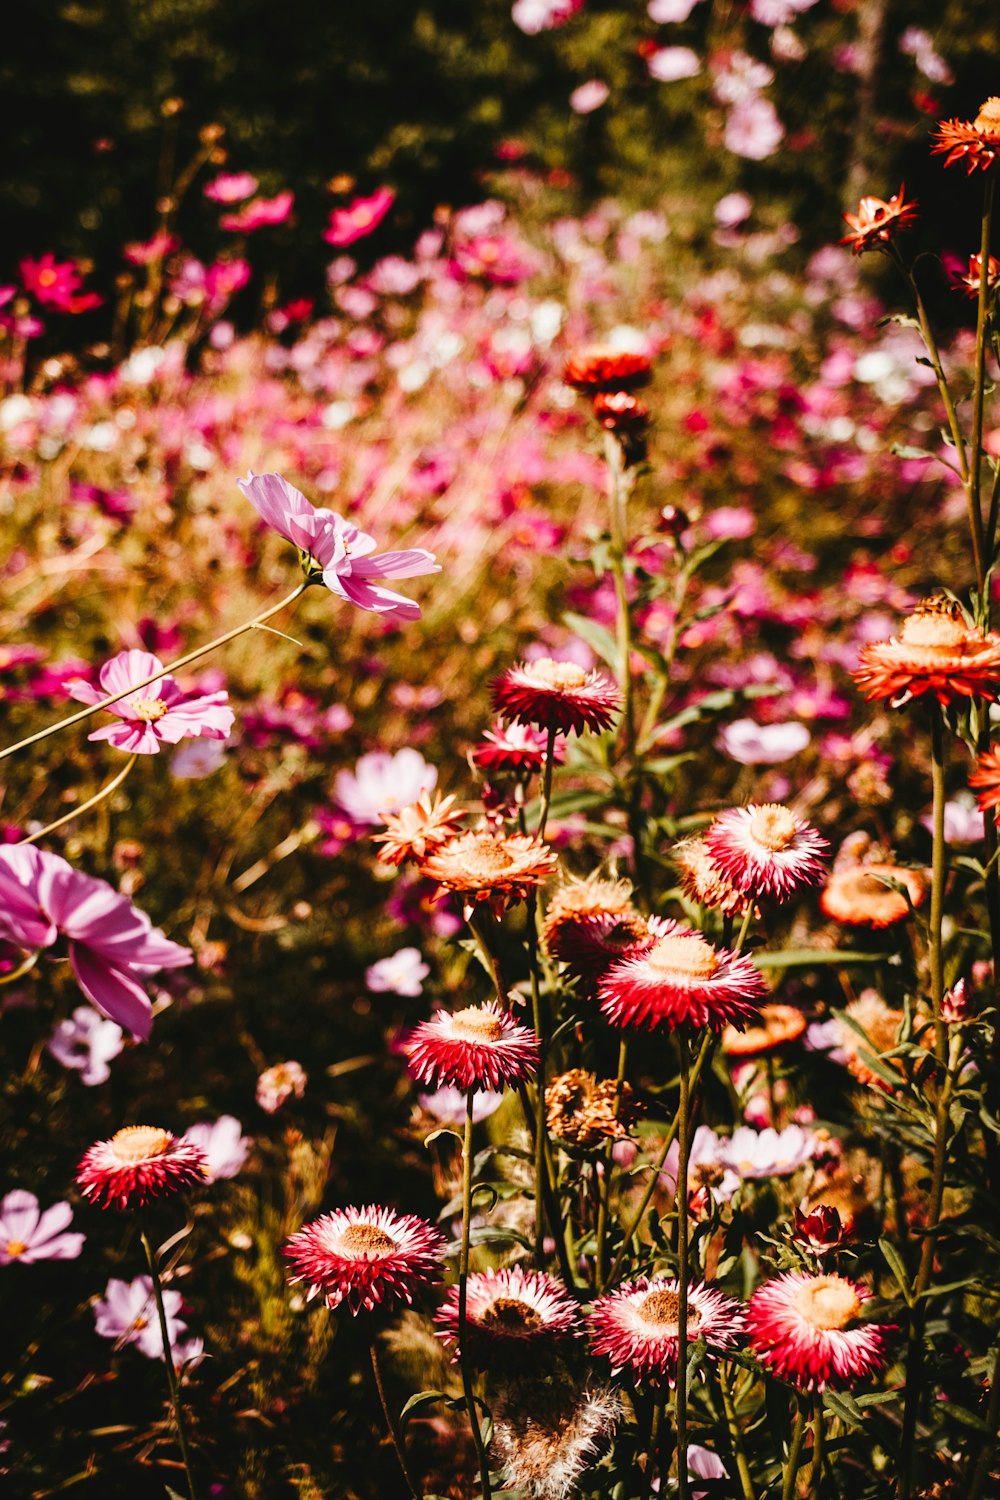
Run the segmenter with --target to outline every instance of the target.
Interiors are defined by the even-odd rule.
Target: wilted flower
[[[946,153],[945,167],[963,161],[969,174],[977,168],[985,170],[991,167],[1000,155],[1000,97],[995,96],[986,100],[974,121],[968,122],[955,119],[940,122],[932,148],[936,153]]]
[[[518,1024],[510,1013],[502,1010],[494,1000],[478,1007],[469,1007],[454,1013],[442,1012],[416,1028],[404,1046],[410,1070],[416,1079],[433,1087],[450,1086],[466,1092],[485,1089],[494,1091],[519,1084],[534,1073],[538,1059],[538,1039],[531,1030]]]
[[[492,702],[494,709],[506,718],[544,730],[566,734],[588,730],[600,732],[609,728],[620,710],[620,696],[614,683],[597,671],[588,672],[572,662],[543,658],[534,661],[518,663],[492,683]]]
[[[604,1014],[614,1025],[647,1029],[659,1026],[687,1025],[721,1030],[727,1022],[737,1023],[754,1018],[765,987],[761,974],[748,957],[710,945],[700,933],[672,921],[664,923],[663,934],[651,947],[614,965],[600,982],[598,994]]]
[[[847,1385],[884,1368],[888,1329],[871,1324],[852,1326],[872,1294],[864,1287],[842,1276],[789,1272],[765,1283],[752,1296],[746,1316],[751,1347],[758,1360],[779,1376],[804,1390],[824,1390],[828,1384]]]
[[[579,1068],[574,1068],[554,1078],[545,1091],[546,1121],[549,1134],[583,1149],[591,1149],[604,1144],[609,1140],[625,1137],[636,1113],[635,1101],[631,1087],[624,1082],[620,1090],[615,1079],[598,1080],[595,1074]]]
[[[150,1199],[170,1195],[186,1187],[206,1180],[207,1161],[203,1152],[191,1141],[176,1137],[162,1128],[146,1125],[121,1128],[110,1140],[97,1143],[86,1152],[78,1167],[76,1182],[83,1196],[102,1208],[113,1207],[122,1210],[140,1207]]]
[[[47,1044],[49,1052],[65,1067],[79,1072],[81,1081],[85,1086],[94,1086],[105,1082],[110,1076],[109,1062],[120,1054],[124,1047],[124,1032],[115,1022],[104,1018],[91,1007],[81,1006],[74,1009],[71,1017],[57,1022]]]
[[[71,698],[93,706],[111,694],[125,694],[107,709],[119,722],[100,727],[87,737],[93,741],[108,740],[116,747],[133,753],[154,754],[159,752],[161,742],[172,745],[184,738],[226,739],[232,730],[234,718],[225,690],[192,697],[180,689],[171,675],[157,676],[153,682],[145,682],[150,677],[163,672],[163,662],[147,651],[132,649],[120,653],[102,666],[98,675],[99,689],[81,680],[69,681],[66,686]],[[133,683],[147,683],[135,692],[128,692]]]
[[[622,1416],[622,1402],[613,1387],[588,1382],[580,1385],[562,1369],[525,1374],[519,1371],[510,1378],[495,1380],[495,1393],[491,1402],[494,1430],[492,1449],[502,1467],[503,1487],[526,1491],[531,1500],[569,1500],[576,1492],[583,1474],[595,1463]]]
[[[975,1012],[974,998],[969,992],[969,985],[963,976],[943,995],[941,1010],[942,1019],[949,1025],[956,1025],[971,1018]]]
[[[951,599],[936,597],[924,601],[904,622],[898,638],[863,646],[859,656],[859,667],[851,674],[868,699],[888,698],[892,707],[900,707],[916,697],[931,693],[942,705],[978,696],[992,700],[1000,696],[1000,633],[984,633],[966,623],[959,606]]]
[[[371,1206],[334,1211],[318,1218],[294,1234],[287,1243],[284,1252],[293,1265],[292,1283],[306,1282],[309,1297],[321,1295],[331,1309],[346,1301],[352,1314],[401,1301],[411,1304],[416,1291],[437,1278],[445,1239],[427,1223],[412,1215],[397,1215],[391,1208]]]
[[[679,1330],[678,1326],[680,1282],[675,1278],[659,1277],[652,1280],[642,1277],[595,1301],[586,1318],[594,1352],[610,1357],[613,1375],[627,1368],[637,1380],[675,1384],[679,1351]],[[694,1282],[688,1285],[687,1341],[704,1340],[709,1357],[722,1352],[733,1345],[743,1328],[743,1313],[738,1302],[704,1283]]]
[[[213,1122],[198,1122],[186,1130],[182,1139],[199,1149],[205,1158],[204,1179],[209,1184],[222,1179],[231,1179],[239,1173],[245,1163],[252,1141],[243,1135],[241,1122],[232,1115],[223,1115]]]
[[[577,1302],[558,1281],[541,1272],[515,1266],[473,1274],[468,1277],[465,1330],[459,1330],[459,1286],[452,1286],[435,1318],[444,1342],[455,1347],[456,1359],[462,1351],[477,1363],[488,1363],[510,1356],[529,1361],[538,1359],[538,1344],[578,1332]],[[464,1351],[459,1348],[460,1336],[466,1341]]]
[[[828,842],[813,827],[780,804],[769,803],[731,809],[717,816],[704,835],[705,844],[713,861],[737,890],[749,897],[769,896],[781,901],[791,895],[798,886],[817,883],[822,877],[823,867],[820,860],[829,847]]]
[[[718,911],[724,916],[745,915],[750,900],[735,887],[715,862],[703,838],[688,838],[674,845],[669,855],[680,871],[683,892],[691,900],[704,907]]]
[[[256,1088],[256,1103],[268,1113],[273,1115],[290,1097],[303,1098],[308,1076],[297,1061],[289,1060],[266,1069],[259,1077]]]
[[[112,1277],[106,1287],[104,1297],[94,1304],[95,1330],[99,1336],[116,1340],[119,1346],[133,1344],[149,1359],[164,1359],[163,1339],[151,1279],[147,1274],[128,1282]],[[169,1342],[175,1368],[188,1364],[202,1356],[204,1346],[200,1339],[182,1339],[188,1328],[180,1316],[183,1304],[181,1292],[166,1287],[162,1293]]]
[[[902,185],[898,193],[886,201],[873,196],[862,197],[856,214],[846,213],[842,216],[853,231],[841,240],[840,244],[850,244],[855,255],[868,250],[879,249],[893,240],[897,232],[912,223],[916,216],[917,204],[904,202],[905,189]]]
[[[19,1189],[9,1192],[0,1202],[0,1265],[19,1263],[26,1265],[49,1259],[74,1259],[80,1255],[85,1238],[82,1232],[65,1232],[72,1221],[73,1211],[70,1203],[60,1202],[41,1212],[37,1197],[29,1191]]]
[[[846,1006],[842,1017],[835,1017],[838,1043],[848,1069],[859,1082],[889,1092],[891,1085],[882,1073],[874,1071],[867,1059],[881,1058],[896,1047],[904,1017],[903,1012],[889,1006],[874,989],[865,989]],[[898,1060],[891,1060],[884,1065],[900,1071]]]

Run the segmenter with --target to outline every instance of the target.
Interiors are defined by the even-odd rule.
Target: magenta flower
[[[392,551],[372,556],[377,541],[331,510],[314,506],[296,489],[277,474],[255,475],[251,472],[237,485],[269,526],[299,548],[300,552],[311,559],[324,584],[334,593],[363,609],[406,619],[419,619],[421,612],[418,604],[381,585],[383,579],[413,577],[440,571],[433,554],[423,549]]]
[[[235,1177],[243,1167],[252,1144],[251,1139],[242,1135],[241,1122],[234,1116],[222,1115],[214,1122],[199,1122],[188,1128],[181,1140],[197,1147],[204,1155],[207,1165],[203,1170],[206,1184]]]
[[[88,736],[91,741],[107,740],[117,747],[133,753],[154,754],[159,753],[160,743],[175,744],[183,738],[226,739],[232,730],[234,717],[225,690],[199,696],[187,696],[170,675],[166,674],[134,692],[118,699],[108,710],[119,722],[101,727]],[[82,680],[70,681],[67,686],[70,697],[87,704],[97,704],[110,694],[118,693],[164,670],[159,658],[146,651],[132,649],[121,652],[101,667],[98,679],[101,690]]]
[[[281,224],[289,218],[294,204],[294,194],[287,190],[277,194],[274,198],[253,198],[236,213],[221,215],[219,222],[220,228],[232,232],[250,233],[260,228]]]
[[[345,209],[336,208],[331,211],[329,225],[323,235],[325,242],[337,247],[347,246],[372,232],[382,221],[395,200],[394,190],[382,187],[368,197],[356,197]]]
[[[82,1084],[89,1087],[104,1083],[110,1076],[110,1062],[121,1053],[124,1047],[124,1032],[115,1022],[103,1018],[89,1006],[80,1006],[74,1009],[72,1016],[57,1022],[47,1044],[48,1051],[65,1067],[79,1072]]]
[[[258,178],[247,172],[239,173],[221,173],[203,188],[204,196],[213,201],[227,205],[241,202],[251,197],[256,191],[259,185]]]
[[[40,1213],[36,1196],[27,1190],[14,1190],[6,1195],[0,1204],[0,1266],[17,1262],[29,1264],[48,1259],[73,1259],[80,1255],[85,1238],[82,1233],[65,1231],[72,1220],[72,1208],[68,1202],[60,1202]]]
[[[50,948],[61,935],[67,940],[69,961],[82,991],[97,1009],[142,1040],[150,1035],[152,1014],[150,1001],[139,976],[192,963],[191,951],[169,940],[147,917],[106,882],[76,870],[60,857],[23,844],[0,847],[0,937],[27,951]]]

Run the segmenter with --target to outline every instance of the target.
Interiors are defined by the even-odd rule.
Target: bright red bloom
[[[496,724],[493,730],[484,732],[483,740],[471,750],[471,760],[476,767],[491,774],[525,775],[543,770],[547,740],[544,734],[528,725],[514,723],[505,726],[502,722]],[[559,765],[565,758],[564,742],[557,740],[553,747],[553,761]]]
[[[746,807],[730,809],[717,817],[704,835],[704,841],[713,861],[736,890],[749,897],[771,896],[780,901],[791,895],[797,886],[815,884],[822,878],[824,871],[820,860],[829,848],[828,841],[806,822],[779,804],[751,804]]]
[[[573,663],[544,658],[536,661],[520,663],[511,668],[492,684],[492,701],[494,709],[508,719],[544,730],[553,729],[562,734],[581,733],[586,729],[599,732],[609,728],[620,710],[621,702],[617,687],[607,678],[595,671],[588,673]]]
[[[673,921],[667,921],[658,940],[638,955],[628,957],[612,967],[597,987],[602,1010],[613,1025],[645,1029],[686,1025],[719,1031],[728,1021],[737,1025],[758,1015],[757,1003],[767,991],[762,975],[749,957],[711,946],[700,933]]]
[[[195,1183],[206,1181],[208,1163],[204,1152],[191,1142],[158,1127],[139,1125],[122,1128],[110,1140],[97,1143],[88,1150],[79,1165],[76,1181],[84,1197],[101,1207],[115,1207],[122,1210],[138,1207],[150,1199],[169,1195]]]
[[[469,1007],[455,1013],[442,1012],[416,1028],[405,1047],[411,1073],[418,1080],[434,1088],[451,1086],[465,1093],[481,1090],[499,1091],[508,1086],[515,1086],[533,1074],[538,1063],[538,1040],[530,1029],[519,1025],[511,1014],[492,1001],[478,1007]]]
[[[370,196],[356,198],[345,208],[331,209],[329,225],[323,235],[325,242],[337,247],[348,246],[372,232],[382,222],[395,200],[395,192],[388,188],[380,188]]]
[[[814,1256],[821,1257],[839,1248],[853,1237],[853,1219],[850,1215],[843,1223],[837,1208],[826,1204],[820,1204],[807,1213],[796,1207],[794,1211],[794,1222],[793,1239],[804,1246]]]
[[[1000,806],[1000,748],[991,747],[978,756],[975,770],[969,776],[969,785],[976,789],[976,794],[979,805],[983,811]]]
[[[953,267],[946,264],[949,278],[956,287],[962,287],[969,297],[978,298],[982,279],[982,254],[974,254],[969,257],[967,270],[963,272],[961,268],[962,263],[956,259]],[[993,293],[1000,285],[1000,261],[997,257],[989,255],[987,265],[987,290]]]
[[[844,213],[843,217],[853,231],[841,239],[840,244],[851,244],[854,255],[869,250],[878,249],[892,240],[898,231],[912,223],[916,216],[917,203],[904,203],[905,189],[902,185],[898,193],[886,201],[873,196],[862,197],[856,214]]]
[[[678,1316],[680,1283],[676,1278],[660,1277],[653,1280],[642,1277],[595,1301],[586,1319],[594,1352],[610,1357],[613,1375],[626,1368],[638,1379],[675,1385],[679,1352]],[[731,1347],[743,1329],[743,1310],[738,1302],[704,1283],[696,1282],[688,1284],[687,1342],[704,1341],[710,1354],[722,1352]]]
[[[388,1307],[399,1301],[411,1304],[416,1290],[438,1278],[445,1242],[441,1234],[424,1221],[412,1215],[397,1215],[392,1209],[370,1206],[333,1211],[309,1223],[290,1238],[283,1250],[293,1266],[292,1284],[306,1282],[310,1298],[321,1294],[331,1310],[346,1301],[353,1314],[380,1304]]]
[[[588,395],[623,391],[630,392],[649,383],[651,376],[651,361],[646,355],[595,345],[569,357],[564,366],[563,379],[565,383]]]
[[[1000,97],[995,96],[986,100],[974,121],[968,122],[955,119],[940,122],[931,150],[937,153],[946,153],[945,167],[964,161],[968,174],[977,168],[985,170],[991,167],[1000,156]]]
[[[993,632],[986,634],[967,624],[958,605],[944,597],[926,600],[905,620],[898,638],[865,646],[859,654],[859,667],[851,674],[868,699],[889,698],[891,707],[901,707],[915,697],[930,693],[943,705],[976,696],[994,700],[1000,695],[1000,634]]]
[[[470,1275],[468,1279],[465,1333],[466,1352],[475,1362],[484,1364],[505,1355],[514,1354],[530,1360],[535,1358],[538,1343],[579,1333],[577,1303],[561,1284],[545,1273],[514,1266]],[[456,1360],[460,1356],[459,1287],[452,1286],[435,1318],[442,1341],[454,1347]]]
[[[751,1347],[757,1359],[780,1377],[804,1390],[822,1390],[829,1384],[848,1384],[881,1370],[887,1361],[885,1351],[890,1329],[872,1324],[853,1325],[872,1294],[864,1287],[837,1274],[817,1275],[790,1271],[765,1283],[752,1296],[746,1315]]]
[[[77,313],[86,311],[101,304],[102,298],[96,293],[78,293],[82,282],[81,271],[75,261],[57,262],[52,252],[45,252],[37,261],[27,258],[20,262],[20,271],[23,287],[39,304],[61,312]]]

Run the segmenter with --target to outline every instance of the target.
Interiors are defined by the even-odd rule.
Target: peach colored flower
[[[967,623],[959,606],[947,598],[926,599],[904,622],[898,638],[865,646],[859,655],[860,666],[851,674],[868,699],[885,698],[896,708],[919,696],[930,693],[943,705],[975,695],[993,700],[1000,696],[1000,633],[985,634]]]

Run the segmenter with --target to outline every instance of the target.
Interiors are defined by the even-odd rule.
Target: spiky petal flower
[[[402,1301],[410,1305],[417,1290],[437,1279],[445,1240],[432,1226],[412,1215],[398,1215],[390,1208],[371,1205],[332,1211],[305,1226],[290,1238],[283,1250],[292,1265],[291,1283],[307,1283],[309,1297],[322,1296],[331,1310],[346,1301],[353,1315],[379,1304],[388,1307]]]
[[[917,203],[904,203],[905,187],[901,186],[900,190],[887,201],[873,196],[862,196],[856,214],[846,213],[842,216],[851,228],[851,233],[843,237],[841,244],[850,244],[854,254],[881,249],[896,237],[898,231],[908,226],[916,217]]]
[[[968,778],[970,787],[976,788],[976,796],[980,807],[984,812],[991,808],[1000,807],[1000,747],[990,747],[978,756],[975,770]]]
[[[597,671],[587,672],[572,662],[544,658],[517,664],[492,683],[492,703],[495,710],[507,719],[564,734],[589,730],[600,732],[610,728],[621,707],[620,695],[614,683]]]
[[[562,1368],[525,1375],[519,1371],[514,1377],[497,1382],[491,1407],[495,1430],[491,1450],[502,1469],[502,1487],[524,1491],[531,1500],[568,1500],[576,1493],[583,1475],[597,1461],[623,1414],[622,1401],[612,1386],[578,1382]]]
[[[833,871],[827,884],[820,896],[820,906],[826,915],[844,925],[884,928],[906,919],[913,908],[919,908],[927,898],[928,881],[922,872],[883,862],[876,862],[866,865],[847,866]]]
[[[984,633],[966,623],[959,606],[947,598],[934,598],[925,601],[904,622],[898,637],[864,646],[859,655],[859,667],[851,674],[868,699],[886,698],[892,707],[901,707],[915,697],[930,693],[943,705],[978,696],[991,700],[1000,696],[1000,633]]]
[[[613,1375],[627,1368],[638,1381],[675,1384],[679,1347],[678,1323],[680,1282],[675,1278],[659,1277],[652,1280],[642,1277],[595,1301],[586,1318],[594,1353],[610,1357]],[[687,1341],[704,1340],[709,1354],[721,1353],[733,1345],[743,1329],[743,1312],[738,1302],[704,1283],[694,1281],[688,1285]]]
[[[954,285],[963,289],[969,297],[978,298],[980,292],[982,279],[982,254],[972,254],[969,258],[968,266],[966,271],[957,270],[949,273],[949,277]],[[1000,259],[989,254],[987,261],[987,292],[995,292],[1000,285]]]
[[[547,736],[528,724],[505,724],[498,722],[492,730],[484,733],[483,740],[470,751],[470,759],[477,768],[491,775],[503,774],[521,776],[539,772],[544,768]],[[558,739],[553,746],[553,759],[558,765],[565,757],[565,744]]]
[[[730,809],[717,816],[705,834],[705,843],[713,860],[735,888],[748,897],[772,897],[780,901],[791,895],[798,886],[818,883],[823,874],[822,857],[829,848],[828,841],[809,824],[780,804],[768,803]]]
[[[600,983],[598,993],[604,1014],[616,1026],[646,1029],[684,1025],[720,1030],[728,1021],[738,1025],[757,1016],[757,1002],[766,992],[762,975],[747,956],[711,946],[701,934],[671,920],[663,924],[663,935],[648,949],[613,966]]]
[[[470,1274],[467,1283],[466,1321],[464,1335],[467,1355],[478,1363],[513,1354],[530,1358],[539,1344],[579,1333],[577,1303],[561,1284],[545,1273],[517,1266]],[[435,1318],[442,1341],[455,1348],[456,1359],[460,1355],[459,1288],[456,1284],[450,1289]]]
[[[603,345],[593,345],[570,356],[565,362],[563,374],[564,382],[582,393],[593,396],[601,392],[632,391],[649,383],[651,376],[651,362],[646,355],[617,349]]]
[[[703,838],[690,838],[677,843],[670,852],[671,859],[679,868],[682,888],[686,897],[702,906],[719,912],[723,916],[745,916],[749,903],[748,898],[738,891],[714,861]]]
[[[455,805],[456,799],[453,793],[443,798],[438,791],[433,802],[426,788],[415,802],[393,814],[384,814],[386,827],[383,832],[372,835],[374,841],[384,845],[378,852],[380,862],[398,866],[408,859],[421,860],[455,836],[466,810]]]
[[[498,837],[483,829],[464,833],[439,846],[419,865],[419,874],[437,882],[439,896],[452,891],[462,896],[467,912],[480,903],[487,903],[496,916],[500,916],[507,907],[522,899],[553,873],[558,863],[557,855],[540,840],[526,835],[511,834]]]
[[[753,1294],[746,1315],[751,1347],[757,1359],[780,1377],[806,1391],[823,1390],[828,1384],[849,1385],[884,1368],[889,1329],[871,1324],[852,1326],[872,1294],[863,1286],[837,1274],[817,1275],[792,1271],[768,1281]]]
[[[204,1152],[191,1141],[176,1137],[162,1128],[146,1125],[121,1128],[110,1140],[96,1143],[85,1154],[79,1165],[76,1181],[82,1195],[98,1206],[124,1210],[139,1207],[151,1199],[172,1194],[192,1184],[206,1182],[209,1165]]]
[[[944,165],[964,163],[969,174],[978,168],[984,170],[993,166],[1000,155],[1000,97],[995,96],[986,100],[974,121],[970,122],[951,119],[939,123],[936,137],[931,148],[935,153],[947,153]]]
[[[411,1073],[419,1081],[433,1087],[454,1087],[465,1093],[482,1090],[498,1091],[521,1082],[534,1073],[538,1060],[538,1039],[531,1030],[518,1024],[510,1013],[492,1001],[477,1007],[469,1007],[455,1013],[442,1012],[415,1028],[405,1047]]]

